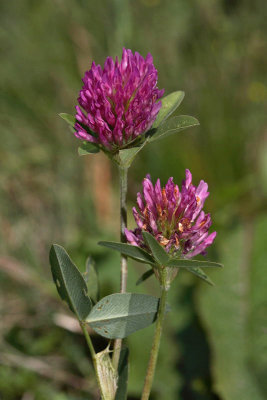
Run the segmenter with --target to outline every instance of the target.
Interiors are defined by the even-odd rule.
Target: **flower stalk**
[[[149,398],[153,382],[159,351],[161,337],[163,328],[163,324],[166,310],[167,295],[168,291],[168,286],[164,284],[166,283],[164,278],[166,269],[163,267],[161,275],[162,277],[161,294],[159,307],[154,336],[148,365],[142,395],[141,400],[148,400]]]
[[[119,171],[120,193],[120,236],[121,242],[126,242],[125,233],[125,228],[127,228],[127,206],[126,202],[127,192],[127,188],[128,168],[123,167],[119,166]],[[120,292],[125,294],[127,287],[127,276],[128,272],[127,267],[127,257],[121,253],[121,264],[120,287]],[[117,339],[114,341],[113,356],[112,360],[115,370],[117,370],[119,361],[120,353],[122,345],[122,339]]]
[[[102,399],[105,400],[105,398],[102,388],[100,377],[98,373],[97,362],[96,354],[90,337],[85,324],[82,322],[80,322],[80,325],[86,340],[88,347],[90,351],[96,375],[98,386],[100,388],[101,396]]]

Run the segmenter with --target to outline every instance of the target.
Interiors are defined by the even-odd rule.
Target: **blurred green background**
[[[266,2],[262,0],[135,0],[41,0],[8,0],[0,3],[1,84],[1,150],[0,191],[1,195],[0,264],[0,400],[80,400],[97,398],[94,376],[83,337],[65,305],[60,302],[51,278],[48,262],[48,251],[52,242],[60,243],[66,248],[81,270],[89,253],[95,258],[102,286],[102,296],[118,290],[119,256],[97,246],[98,239],[117,240],[119,236],[118,217],[118,178],[116,169],[103,155],[77,157],[78,142],[58,116],[60,112],[73,113],[84,72],[94,60],[102,65],[107,55],[120,56],[123,46],[139,51],[143,56],[151,51],[159,74],[159,85],[167,94],[175,90],[184,90],[187,95],[177,113],[193,115],[199,119],[201,126],[148,146],[136,159],[129,173],[129,206],[133,205],[143,177],[149,172],[154,180],[159,176],[164,184],[170,175],[180,183],[186,167],[192,170],[194,185],[201,179],[208,181],[211,194],[205,209],[211,211],[218,236],[207,257],[225,264],[224,270],[210,273],[217,286],[211,288],[186,272],[181,272],[173,285],[170,296],[172,312],[168,314],[155,382],[151,399],[180,400],[264,400],[267,390],[267,275],[266,270],[267,198],[266,51]],[[131,336],[128,341],[130,348],[129,400],[139,399],[153,331],[151,327]],[[139,288],[135,288],[135,281],[145,268],[129,261],[129,290],[158,294],[158,285],[152,278]],[[93,335],[97,349],[102,350],[107,342]],[[133,221],[129,211],[129,225],[133,228]]]

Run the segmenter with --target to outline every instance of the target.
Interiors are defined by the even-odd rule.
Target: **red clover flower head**
[[[76,114],[75,135],[80,139],[102,145],[104,149],[114,152],[131,142],[138,136],[150,129],[161,107],[161,103],[159,100],[165,91],[157,89],[157,71],[154,66],[151,54],[148,54],[145,59],[136,51],[134,55],[131,50],[123,49],[121,62],[116,58],[115,63],[110,56],[106,60],[103,68],[93,62],[90,70],[85,72],[83,80],[83,86],[80,92],[78,99],[79,106],[76,106]]]
[[[152,234],[168,253],[181,258],[191,258],[199,254],[205,254],[205,249],[212,244],[216,236],[216,232],[209,234],[208,231],[211,225],[211,217],[202,210],[205,200],[209,195],[207,182],[206,184],[202,179],[196,188],[192,183],[192,176],[189,170],[186,170],[186,178],[182,183],[181,192],[178,185],[174,184],[173,179],[170,177],[165,187],[161,188],[160,180],[158,179],[154,187],[149,174],[143,181],[143,196],[138,192],[137,199],[138,211],[134,206],[133,213],[137,225],[136,229],[132,231],[125,229],[125,234],[128,242],[133,245],[146,248],[142,234],[142,230],[146,231]]]

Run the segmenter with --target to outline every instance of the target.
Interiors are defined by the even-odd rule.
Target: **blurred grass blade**
[[[128,348],[122,348],[121,353],[120,351],[120,356],[118,368],[118,376],[119,374],[118,381],[118,387],[116,393],[115,400],[127,400],[127,394],[128,374],[128,362],[129,352]]]
[[[97,271],[95,267],[95,263],[92,257],[88,257],[86,263],[86,270],[84,274],[83,275],[85,281],[87,285],[88,294],[89,296],[93,301],[95,304],[99,299],[99,281]]]
[[[82,275],[70,258],[64,248],[56,244],[53,244],[50,251],[50,262],[52,274],[55,283],[59,294],[62,300],[66,301],[70,308],[76,315],[79,320],[84,320],[92,308],[92,304],[87,292],[87,287],[84,279]]]
[[[115,250],[140,262],[150,264],[154,266],[155,262],[152,256],[143,249],[139,247],[124,243],[118,242],[100,241],[98,244],[105,247]]]
[[[162,124],[151,137],[147,138],[151,142],[168,137],[168,136],[179,132],[185,129],[199,125],[199,123],[197,119],[191,116],[182,115],[180,116],[174,117],[167,121]]]
[[[115,293],[101,299],[92,309],[85,321],[101,336],[111,339],[120,338],[125,338],[136,331],[144,328],[153,323],[156,319],[159,301],[157,297],[142,294],[126,293]]]
[[[164,249],[154,237],[154,236],[149,233],[150,232],[143,231],[142,233],[145,241],[150,249],[157,263],[162,266],[164,265],[164,266],[168,263],[170,259],[168,255]]]
[[[186,269],[195,275],[199,278],[203,280],[207,283],[212,286],[214,286],[214,284],[210,278],[200,269],[202,268],[195,267],[191,267]]]
[[[142,274],[140,278],[137,280],[136,285],[137,286],[139,285],[153,275],[154,273],[153,269],[151,269]]]
[[[184,97],[185,93],[182,91],[176,91],[161,99],[162,105],[162,106],[152,127],[152,129],[154,128],[158,128],[177,108],[181,103]]]

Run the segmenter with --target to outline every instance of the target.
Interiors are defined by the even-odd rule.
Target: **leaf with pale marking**
[[[50,262],[52,274],[55,283],[59,294],[62,300],[66,301],[70,308],[76,315],[79,320],[84,320],[92,308],[92,304],[87,292],[87,287],[84,278],[67,253],[64,248],[56,244],[53,244],[50,251]]]
[[[157,316],[159,301],[157,297],[142,294],[126,293],[116,293],[102,298],[92,309],[85,321],[100,335],[110,339],[120,338],[124,338],[135,332],[148,326],[154,322]]]

